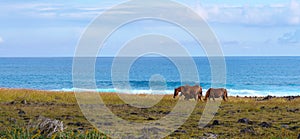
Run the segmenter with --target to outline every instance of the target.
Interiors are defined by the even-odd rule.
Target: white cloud
[[[292,24],[300,24],[300,3],[295,0],[292,0],[290,4],[290,17],[289,22]]]
[[[299,44],[300,42],[300,29],[298,30],[297,30],[293,32],[289,32],[284,34],[280,37],[278,38],[278,42],[282,44]]]
[[[0,35],[0,43],[3,43],[4,41],[2,37]]]
[[[299,1],[293,0],[288,3],[275,3],[267,5],[226,5],[222,4],[206,5],[200,4],[196,5],[195,9],[198,13],[200,15],[210,22],[225,23],[233,23],[251,25],[285,25],[283,24],[290,25],[296,25],[300,24],[300,5]]]

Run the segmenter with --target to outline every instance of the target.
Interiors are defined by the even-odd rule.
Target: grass
[[[89,138],[96,139],[105,139],[108,137],[97,130],[96,129],[92,130],[88,130],[83,132],[81,131],[77,132],[69,131],[64,132],[56,133],[49,137],[45,137],[47,136],[41,134],[38,130],[35,134],[34,129],[29,129],[22,127],[24,128],[9,128],[5,130],[7,131],[2,131],[0,132],[0,136],[1,138],[18,139],[41,139],[46,138],[57,139],[55,138],[62,139],[72,139],[76,138],[83,139]]]
[[[222,102],[218,111],[213,119],[207,127],[203,128],[198,128],[198,123],[206,103],[204,102],[198,102],[193,112],[186,122],[181,127],[166,138],[194,138],[203,137],[205,133],[212,133],[218,135],[218,138],[288,138],[292,139],[297,138],[300,131],[300,98],[289,101],[284,98],[275,98],[265,101],[256,101],[255,98],[242,98],[230,97],[228,102]],[[34,132],[34,129],[28,129],[28,123],[33,122],[35,118],[41,115],[47,117],[54,119],[62,120],[67,127],[64,132],[55,134],[50,138],[108,138],[98,131],[86,120],[77,104],[74,93],[58,92],[52,92],[32,90],[16,89],[0,89],[0,138],[46,138],[42,135]],[[177,99],[173,99],[171,95],[167,95],[157,104],[150,108],[139,108],[133,107],[127,104],[120,99],[117,94],[111,93],[101,93],[100,95],[108,108],[115,114],[126,120],[142,123],[151,120],[156,120],[162,118],[171,111],[177,102]],[[251,127],[255,130],[255,135],[249,134],[241,134],[240,129]],[[237,123],[240,118],[247,118],[253,122],[252,124]],[[263,122],[271,123],[271,128],[266,128],[258,125]],[[212,125],[213,120],[218,120],[221,125]],[[22,100],[26,100],[28,104],[21,104]],[[18,114],[21,109],[26,114]]]

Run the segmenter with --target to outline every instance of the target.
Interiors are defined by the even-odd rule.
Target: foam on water
[[[227,89],[228,91],[228,95],[231,96],[242,96],[240,97],[247,96],[256,96],[260,97],[269,95],[276,96],[287,96],[291,95],[300,94],[300,90],[299,92],[281,92],[283,91],[278,92],[262,91],[254,90],[240,89],[242,90],[231,89]],[[135,94],[163,94],[161,95],[168,94],[173,94],[174,92],[174,90],[148,90],[144,89],[140,90],[135,89],[133,90],[128,90],[120,89],[110,88],[108,89],[96,89],[96,92],[109,93],[116,93]],[[50,90],[53,91],[74,92],[75,91],[81,92],[90,91],[95,91],[94,89],[90,89],[74,88],[64,88],[60,90]],[[207,90],[208,89],[203,89],[203,94],[204,96]]]

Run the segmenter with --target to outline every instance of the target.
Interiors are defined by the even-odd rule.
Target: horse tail
[[[202,95],[202,87],[199,86],[198,93],[198,99],[202,101],[201,99]]]
[[[204,100],[206,101],[207,99],[210,95],[211,88],[209,88],[206,93]]]
[[[228,93],[226,88],[225,90],[225,96],[228,102]]]
[[[173,98],[174,98],[179,94],[177,93],[182,90],[178,90],[180,89],[180,87],[174,89],[174,94]]]
[[[199,92],[199,93],[202,97],[202,87],[200,87]]]

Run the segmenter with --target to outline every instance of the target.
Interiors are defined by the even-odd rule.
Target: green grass
[[[97,130],[95,128],[94,130],[80,131],[76,132],[70,131],[56,133],[49,137],[46,136],[41,134],[39,131],[35,132],[35,129],[17,128],[9,128],[4,131],[2,131],[0,132],[0,136],[1,138],[16,139],[42,139],[46,138],[57,139],[75,139],[73,138],[80,139],[85,139],[89,138],[94,139],[104,139],[108,138],[108,137]]]
[[[193,138],[201,137],[206,133],[212,133],[217,134],[219,138],[288,138],[293,139],[297,137],[300,132],[300,128],[296,127],[300,125],[300,111],[291,112],[290,110],[300,109],[300,98],[290,101],[283,98],[276,98],[266,101],[257,101],[253,98],[240,98],[230,97],[228,102],[223,102],[213,120],[219,120],[221,124],[219,125],[202,128],[198,128],[198,123],[206,103],[204,102],[198,102],[196,107],[187,121],[178,129],[185,132],[175,132],[165,138]],[[56,92],[16,89],[0,89],[0,138],[45,138],[32,131],[35,129],[27,129],[27,124],[34,121],[35,118],[40,115],[54,119],[62,120],[67,127],[64,132],[55,134],[54,138],[107,138],[105,135],[96,130],[85,118],[78,107],[74,93]],[[126,104],[119,98],[117,94],[111,93],[101,93],[100,95],[107,106],[113,113],[126,120],[137,122],[146,122],[150,117],[155,120],[164,117],[175,105],[178,99],[173,99],[171,95],[167,95],[157,104],[151,108],[143,109],[130,106]],[[240,130],[247,127],[252,127],[255,131],[255,135],[247,134],[241,134]],[[245,124],[236,122],[242,118],[249,118],[254,124]],[[259,126],[260,122],[267,122],[272,124],[272,127],[266,128]],[[27,113],[21,116],[17,113],[21,109]],[[29,103],[25,105],[20,102],[25,99]],[[281,127],[284,125],[289,127]],[[134,112],[136,114],[129,114]]]

